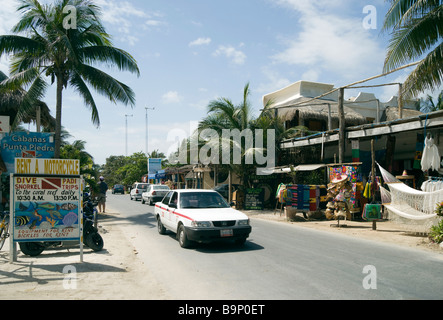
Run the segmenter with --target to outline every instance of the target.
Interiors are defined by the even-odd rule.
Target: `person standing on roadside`
[[[98,205],[99,212],[105,213],[106,203],[106,193],[108,189],[108,186],[104,180],[104,177],[102,176],[100,177],[100,181],[98,184],[99,188]]]

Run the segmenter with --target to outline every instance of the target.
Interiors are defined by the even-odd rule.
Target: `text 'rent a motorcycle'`
[[[89,194],[85,193],[84,195],[83,216],[83,244],[96,252],[101,251],[104,246],[104,241],[98,230],[94,225],[94,217],[97,213],[97,208],[96,210],[97,203],[93,202]],[[20,242],[19,245],[23,254],[34,257],[40,255],[46,248],[67,247],[76,246],[79,242],[68,241],[63,242]]]

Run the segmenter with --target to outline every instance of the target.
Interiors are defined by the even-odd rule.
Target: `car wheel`
[[[182,224],[179,226],[178,233],[177,233],[179,245],[183,248],[189,248],[191,243],[188,239],[186,233],[184,226]]]
[[[152,198],[149,198],[149,205],[152,206],[153,205]]]
[[[142,205],[143,204],[145,204],[145,201],[143,197],[141,200]]]
[[[159,215],[157,218],[157,227],[159,234],[163,235],[166,234],[166,229],[163,225],[161,221],[161,219]]]

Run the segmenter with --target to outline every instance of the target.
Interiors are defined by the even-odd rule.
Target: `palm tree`
[[[92,155],[85,151],[86,142],[82,140],[76,140],[71,144],[65,141],[61,147],[60,158],[63,159],[78,159],[80,162],[80,172],[83,177],[88,185],[92,188],[92,191],[98,191],[96,181],[98,181],[98,171],[95,164]]]
[[[443,89],[438,96],[437,98],[437,102],[435,103],[432,96],[428,94],[426,98],[421,98],[420,101],[420,110],[425,113],[432,112],[439,110],[443,110]]]
[[[240,104],[236,105],[229,99],[225,98],[220,98],[209,103],[208,108],[208,116],[200,121],[198,130],[211,129],[216,131],[221,140],[219,144],[220,148],[239,148],[241,153],[241,163],[235,163],[231,161],[229,165],[230,169],[239,176],[245,187],[249,185],[249,179],[256,174],[257,165],[247,164],[246,157],[268,152],[265,147],[271,143],[275,144],[276,154],[281,155],[280,144],[281,141],[295,136],[300,130],[300,128],[285,129],[283,121],[280,117],[275,117],[269,108],[270,102],[265,107],[259,118],[254,118],[252,114],[252,108],[249,99],[250,93],[249,84],[246,84],[243,91],[243,98]],[[227,140],[223,140],[223,130],[228,129],[233,133],[235,129],[240,133],[250,129],[253,134],[257,130],[263,130],[263,148],[257,148],[257,144],[255,140],[252,148],[246,144],[238,143],[238,139],[231,137]],[[274,130],[275,136],[275,141],[268,141],[267,130]],[[230,159],[234,160],[232,154]],[[220,155],[223,151],[224,150],[220,150]],[[255,139],[255,133],[252,138]]]
[[[0,114],[5,115],[10,117],[10,125],[13,130],[21,129],[17,126],[21,123],[26,123],[37,122],[37,108],[40,108],[40,118],[42,126],[46,129],[53,132],[55,129],[55,119],[51,116],[49,108],[46,103],[39,100],[32,101],[28,101],[28,93],[20,87],[14,90],[0,87]],[[8,77],[0,70],[0,83],[8,79]],[[29,105],[29,108],[19,108],[24,104]]]
[[[101,63],[140,75],[136,61],[129,53],[114,47],[100,20],[100,9],[89,0],[58,0],[53,4],[43,5],[37,0],[20,0],[18,11],[22,13],[21,19],[13,29],[14,35],[6,35],[0,36],[0,57],[4,54],[11,54],[13,58],[11,66],[11,78],[2,82],[3,86],[14,89],[19,85],[29,86],[28,91],[29,101],[34,101],[43,97],[48,85],[45,81],[45,77],[51,78],[51,83],[56,83],[56,119],[55,142],[55,158],[60,157],[62,106],[63,90],[69,85],[82,97],[86,106],[90,109],[92,116],[92,122],[98,127],[100,123],[97,106],[87,84],[114,103],[121,102],[132,107],[135,103],[135,95],[132,89],[92,65]],[[64,9],[69,6],[75,8],[76,16],[76,28],[66,28]],[[22,106],[27,108],[30,104]]]
[[[252,126],[253,121],[250,103],[248,98],[250,94],[249,84],[246,84],[243,91],[243,98],[240,104],[236,106],[229,98],[221,98],[211,101],[208,106],[208,116],[200,121],[198,129],[200,130],[209,129],[215,130],[220,138],[218,145],[221,149],[219,150],[220,154],[223,152],[222,148],[238,148],[241,154],[241,163],[235,163],[231,160],[229,166],[233,172],[239,176],[244,186],[248,186],[248,176],[250,176],[253,171],[254,167],[245,163],[245,159],[246,155],[255,152],[254,148],[246,148],[246,145],[238,144],[236,140],[232,136],[227,140],[223,140],[223,130],[238,130],[240,133],[247,129],[253,129]],[[205,141],[199,141],[199,147],[203,142]]]
[[[386,15],[383,30],[386,31],[392,29],[392,35],[385,60],[384,71],[388,72],[416,59],[421,59],[426,54],[425,58],[418,64],[416,68],[409,76],[405,82],[403,89],[404,93],[413,97],[426,90],[434,90],[442,84],[443,76],[443,44],[442,40],[443,30],[443,9],[442,0],[391,0],[391,7]]]

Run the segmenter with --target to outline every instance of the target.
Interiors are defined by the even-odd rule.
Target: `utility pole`
[[[344,163],[345,157],[345,126],[344,103],[344,88],[340,88],[339,91],[338,104],[339,126],[339,162],[340,164]]]
[[[146,138],[145,136],[146,142],[145,140],[146,146],[146,154],[147,158],[149,156],[148,143],[148,110],[155,110],[155,108],[151,108],[145,107],[146,113],[145,120],[145,124]]]
[[[125,146],[126,156],[128,156],[128,117],[133,117],[133,115],[127,115],[126,113],[125,118],[125,131],[126,141]]]

